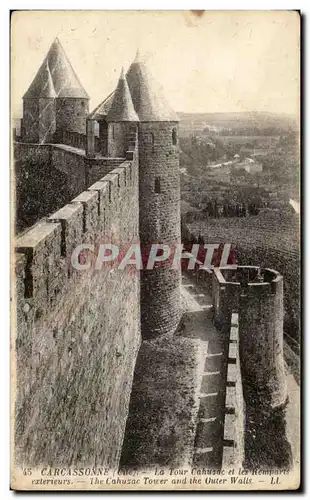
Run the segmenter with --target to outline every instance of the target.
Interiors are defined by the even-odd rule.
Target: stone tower
[[[161,88],[155,82],[145,64],[138,54],[129,69],[126,76],[134,107],[139,118],[138,127],[139,161],[139,223],[140,239],[142,251],[148,251],[151,244],[164,244],[173,249],[180,243],[180,188],[178,134],[178,118],[163,96]],[[181,273],[180,269],[172,269],[171,261],[160,262],[154,269],[141,271],[141,329],[143,338],[151,338],[161,334],[172,333],[178,325],[181,316],[180,303],[180,287]]]
[[[136,124],[139,120],[138,116],[134,108],[131,96],[123,69],[122,69],[118,84],[114,93],[112,102],[109,110],[107,114],[106,121],[108,125],[108,156],[113,157],[124,157],[128,148],[128,138],[130,134],[136,131]]]
[[[60,140],[64,131],[85,134],[86,130],[86,120],[89,110],[89,97],[81,84],[68,59],[58,39],[56,38],[50,48],[43,62],[29,88],[23,97],[23,132],[24,130],[23,139],[27,142],[51,142],[55,133],[54,142]],[[44,103],[39,104],[41,99],[50,99],[55,101],[49,103],[48,110],[48,114],[45,110]],[[50,132],[43,134],[45,128]],[[54,108],[54,114],[52,119],[52,108]],[[47,127],[49,119],[51,123]]]
[[[278,272],[271,269],[260,269],[262,280],[258,284],[246,279],[239,296],[239,345],[244,399],[249,408],[258,405],[264,411],[268,413],[285,405],[287,401],[287,390],[285,372],[283,348],[283,278]],[[252,268],[254,272],[258,269]]]

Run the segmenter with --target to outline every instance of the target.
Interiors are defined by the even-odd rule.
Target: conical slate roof
[[[112,102],[107,115],[107,121],[119,122],[120,121],[139,121],[138,116],[134,108],[132,100],[126,79],[123,69],[122,69],[118,84],[114,93]]]
[[[89,97],[78,78],[69,61],[57,37],[50,48],[47,55],[37,73],[29,88],[23,97],[24,98],[35,98],[42,97],[40,94],[46,80],[46,69],[48,66],[51,77],[50,88],[53,86],[54,92],[56,97],[90,98]]]
[[[98,120],[99,121],[103,119],[106,119],[107,115],[112,103],[115,91],[113,91],[109,96],[105,98],[105,100],[98,105],[88,116],[88,119],[94,120]]]
[[[136,57],[131,65],[126,75],[127,80],[133,103],[140,121],[180,121],[177,115],[172,109],[164,97],[162,88],[153,78],[146,65],[140,58],[139,52],[138,51]]]
[[[37,98],[55,98],[56,94],[53,83],[47,59],[44,62],[44,66],[42,66],[40,73],[40,78],[37,78],[34,82],[33,88],[33,92],[35,92]]]

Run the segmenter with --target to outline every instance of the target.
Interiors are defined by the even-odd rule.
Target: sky
[[[154,76],[164,88],[166,98],[176,111],[191,112],[216,112],[261,111],[299,115],[299,15],[292,11],[201,11],[200,15],[187,11],[17,11],[12,15],[11,36],[11,104],[13,117],[20,117],[22,113],[22,96],[28,88],[55,37],[58,37],[73,67],[91,98],[90,111],[115,89],[122,65],[127,70],[138,48]]]

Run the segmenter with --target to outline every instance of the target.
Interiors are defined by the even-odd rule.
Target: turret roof
[[[90,98],[89,97],[82,85],[65,53],[63,48],[58,39],[56,37],[47,54],[35,77],[23,98],[32,98],[47,97],[41,94],[47,80],[46,69],[48,66],[51,79],[48,78],[48,87],[50,90],[50,94],[53,94],[53,88],[56,97]]]
[[[135,59],[131,65],[125,77],[125,82],[127,81],[129,91],[135,112],[138,116],[139,121],[179,121],[179,118],[167,102],[163,94],[162,88],[153,78],[146,65],[141,59],[139,51],[138,50]],[[95,120],[106,120],[114,100],[115,90],[101,103],[91,112],[88,118]],[[129,102],[129,96],[126,89],[122,91],[126,93],[126,102]],[[120,121],[126,121],[125,118],[119,118]],[[119,115],[121,110],[117,110]],[[120,99],[118,106],[120,106]]]
[[[114,91],[106,97],[104,101],[99,104],[88,116],[89,119],[101,121],[100,120],[106,119],[107,115],[112,103],[115,91]]]
[[[138,50],[136,56],[126,75],[127,80],[133,103],[136,111],[139,117],[140,121],[180,121],[176,113],[175,113],[167,102],[164,96],[162,87],[157,83],[151,74],[146,64],[141,59],[139,52]]]
[[[35,90],[36,92],[36,97],[41,98],[55,98],[56,94],[53,83],[49,67],[48,61],[46,60],[45,59],[45,63],[41,70],[40,77],[36,82]]]
[[[123,121],[140,121],[134,107],[131,96],[123,69],[122,69],[121,73],[115,92],[114,91],[112,102],[107,114],[107,121],[112,121],[116,122]]]

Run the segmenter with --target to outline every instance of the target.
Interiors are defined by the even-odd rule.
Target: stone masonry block
[[[109,186],[108,182],[104,180],[104,178],[89,186],[88,191],[97,191],[99,194],[99,205],[101,205],[104,199],[108,197],[108,194]]]
[[[225,405],[226,409],[234,409],[235,405],[236,395],[236,388],[227,386],[226,389],[226,394]]]
[[[83,227],[83,206],[79,204],[68,204],[63,207],[55,213],[47,219],[53,222],[60,222],[62,229],[62,237],[61,248],[63,256],[70,256],[71,253],[74,247],[82,241]]]
[[[116,168],[113,171],[113,175],[115,172],[118,176],[118,187],[119,187],[123,188],[125,184],[125,176],[124,172],[123,163],[120,167]]]
[[[225,469],[226,469],[230,467],[233,467],[235,463],[235,450],[233,447],[229,446],[225,446],[224,445],[223,450],[222,468]]]
[[[42,221],[16,240],[16,250],[25,254],[27,258],[27,262],[25,270],[25,294],[29,297],[40,297],[43,301],[48,298],[49,282],[52,276],[59,273],[61,250],[61,224]]]
[[[118,194],[118,189],[119,191],[118,184],[118,174],[113,172],[115,171],[114,170],[108,174],[103,179],[109,183],[109,200],[110,202],[117,198]]]
[[[228,363],[227,376],[227,382],[231,383],[235,383],[237,378],[237,371],[236,364]]]
[[[224,429],[224,440],[231,442],[235,442],[235,415],[233,414],[226,414],[225,416]]]
[[[95,235],[97,229],[98,223],[98,213],[99,197],[97,191],[84,191],[78,196],[72,200],[72,203],[81,203],[83,206],[83,217],[84,215],[83,226],[84,232],[87,232],[91,237]]]
[[[99,233],[103,234],[106,229],[107,223],[107,215],[109,204],[109,182],[105,181],[103,177],[103,179],[98,181],[90,186],[87,190],[97,192],[98,196],[98,217],[99,215],[98,222],[98,227]]]

